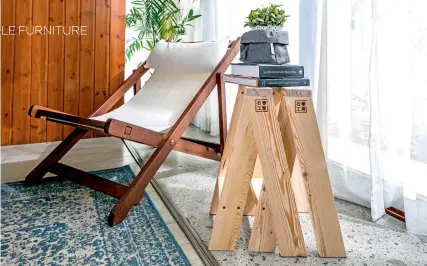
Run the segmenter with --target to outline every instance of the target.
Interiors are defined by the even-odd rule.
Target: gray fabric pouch
[[[247,32],[243,34],[241,38],[240,55],[240,61],[245,63],[268,64],[284,64],[290,62],[287,46],[289,44],[288,35],[288,31],[277,31],[260,29],[258,30],[252,30]]]

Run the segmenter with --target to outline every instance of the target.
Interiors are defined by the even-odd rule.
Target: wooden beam
[[[110,53],[109,49],[110,43],[109,37],[110,25],[111,5],[110,0],[94,0],[96,5],[95,10],[96,10],[95,21],[95,57],[94,88],[94,105],[92,110],[95,110],[101,106],[109,98],[110,92],[109,93],[110,79],[109,73],[110,67],[109,65],[110,61]],[[93,136],[98,137],[104,135],[95,132]]]
[[[133,87],[134,91],[134,96],[140,91],[142,87],[141,83],[141,79],[138,79],[134,85]],[[137,70],[132,71],[134,72]]]
[[[79,88],[80,72],[79,68],[80,62],[80,36],[76,34],[65,35],[64,51],[65,55],[64,66],[64,84],[63,91],[64,107],[63,111],[75,115],[79,115]],[[73,1],[65,1],[65,27],[69,28],[76,25],[80,25],[80,1],[75,0]],[[74,129],[73,127],[65,125],[62,139],[69,135]],[[35,102],[33,103],[43,105],[43,102]],[[44,8],[42,7],[38,8],[39,12]],[[38,120],[32,119],[32,121],[44,121],[42,120]]]
[[[209,214],[214,215],[217,213],[220,197],[224,183],[225,178],[233,151],[233,145],[229,144],[225,146],[222,155],[220,168],[218,174],[214,191],[211,203]],[[239,86],[239,88],[234,107],[231,120],[230,127],[229,131],[227,136],[229,143],[233,143],[236,140],[235,137],[236,132],[243,106],[244,94],[244,87]],[[254,215],[256,207],[257,202],[257,198],[255,193],[251,186],[248,192],[248,197],[243,215]],[[256,175],[257,170],[256,166],[254,170],[254,175]],[[256,176],[261,178],[262,176]]]
[[[180,139],[173,149],[175,151],[181,152],[193,155],[200,157],[217,161],[221,161],[221,155],[216,152],[216,150],[212,149],[212,148],[201,145],[181,139]]]
[[[218,153],[221,153],[220,148],[220,144],[212,142],[205,141],[192,138],[186,137],[181,137],[181,140],[185,140],[189,142],[195,143],[203,146],[208,147],[214,150]]]
[[[223,76],[223,74],[219,73],[217,75],[217,88],[218,96],[219,118],[219,122],[220,144],[220,152],[223,153],[225,145],[227,134],[227,123],[226,102],[226,97],[225,84]]]
[[[320,257],[346,257],[345,250],[334,198],[327,168],[326,161],[311,97],[290,97],[285,97],[288,111],[293,131],[293,135],[304,183],[310,209],[311,219],[316,242]]]
[[[1,106],[1,145],[12,145],[13,120],[13,98],[14,92],[15,58],[16,34],[10,35],[5,34],[4,36],[1,36]],[[16,24],[16,0],[8,0],[4,1],[1,1],[1,24],[5,32],[13,31],[12,29]]]
[[[387,214],[403,222],[405,222],[405,214],[404,212],[393,207],[388,207],[390,208],[386,208],[385,211]]]
[[[126,22],[126,3],[130,1],[116,0],[110,0],[110,21],[109,38],[110,42],[109,47],[109,80],[110,84],[109,93],[110,96],[115,94],[115,93],[123,83],[125,80],[125,56],[126,38],[125,34]],[[115,105],[111,106],[111,108],[118,107],[123,101],[121,96],[117,100]],[[135,82],[131,84],[132,86]]]
[[[286,96],[276,92],[277,95],[281,95],[282,97],[279,107],[278,118],[282,138],[286,154],[287,161],[289,170],[291,174],[291,182],[294,193],[297,206],[298,212],[309,212],[308,201],[303,179],[301,172],[299,160],[296,154],[296,149],[294,141],[292,125],[290,118],[291,112],[288,108],[286,101]],[[293,90],[299,90],[298,88]]]
[[[106,133],[120,138],[137,142],[151,146],[155,147],[158,146],[165,136],[166,135],[149,129],[148,129],[131,124],[119,120],[113,119],[108,119],[104,129]]]
[[[215,250],[230,251],[235,250],[243,214],[247,201],[257,155],[252,129],[249,125],[249,116],[245,114],[249,111],[246,103],[243,99],[240,115],[235,125],[236,129],[233,141],[230,148],[233,152],[228,159],[229,161],[217,209],[211,237],[209,245],[209,250]]]
[[[166,136],[166,134],[161,133],[148,129],[134,125],[118,120],[113,119],[109,119],[106,123],[105,129],[105,133],[117,137],[124,139],[133,141],[154,147],[159,146],[161,142]],[[176,151],[194,155],[218,161],[220,161],[221,156],[217,154],[217,151],[213,148],[183,139],[180,139],[174,146],[173,150]]]
[[[31,47],[32,51],[31,61],[32,65],[31,82],[31,92],[30,99],[31,97],[30,105],[34,105],[39,104],[44,106],[48,106],[47,80],[48,82],[48,44],[49,34],[35,34],[31,36],[32,39],[32,43]],[[49,0],[33,0],[33,25],[40,26],[48,26],[49,22]],[[30,143],[35,143],[46,142],[47,123],[45,120],[35,119],[30,119],[31,132],[30,133]],[[64,102],[68,101],[66,95],[68,89],[64,88]],[[67,5],[69,2],[74,3],[80,1],[68,1]],[[66,45],[65,50],[67,54],[68,46]],[[65,72],[67,76],[67,66]],[[2,5],[7,1],[3,1]],[[66,111],[70,111],[67,108]]]
[[[87,26],[87,31],[85,35],[80,36],[80,61],[79,90],[79,111],[78,115],[82,117],[88,117],[93,112],[94,106],[94,88],[95,66],[95,21],[96,9],[94,0],[90,1],[81,1],[80,7],[81,11],[80,17],[81,25]],[[92,137],[93,135],[91,132],[84,137]]]
[[[13,96],[5,100],[13,101],[12,108],[13,112],[12,117],[13,126],[12,131],[12,144],[25,144],[30,142],[30,119],[26,114],[30,105],[31,81],[31,76],[32,72],[31,65],[31,35],[27,34],[24,32],[17,32],[15,39],[14,68],[14,79]],[[18,27],[26,27],[31,28],[33,19],[32,16],[32,8],[33,4],[31,0],[18,0],[15,7],[16,29],[18,31]],[[2,54],[1,58],[11,56],[8,54]],[[56,21],[57,17],[53,16],[53,17]],[[62,99],[58,99],[59,103]]]
[[[260,196],[260,200],[258,202],[258,208],[257,208],[253,226],[251,232],[248,249],[249,252],[275,252],[277,240],[274,230],[273,223],[273,215],[271,215],[271,210],[268,205],[268,199],[266,194],[265,196],[265,185],[263,184]]]
[[[64,62],[65,58],[64,53],[64,45],[65,35],[61,34],[49,34],[48,39],[49,50],[48,57],[48,97],[47,106],[53,109],[63,111],[64,89],[63,91],[64,83]],[[49,0],[49,26],[57,27],[60,26],[64,26],[65,18],[65,1],[59,0]],[[63,132],[64,126],[56,123],[47,123],[47,142],[63,140]]]
[[[94,175],[72,167],[59,163],[55,163],[50,167],[49,172],[53,173],[59,176],[64,177],[70,180],[93,189],[114,197],[116,198],[120,198],[128,188],[128,186]]]
[[[260,90],[246,89],[254,93],[259,92],[258,96],[247,96],[248,111],[247,115],[251,117],[250,121],[253,131],[256,147],[258,151],[264,177],[264,181],[267,197],[267,205],[271,209],[272,222],[279,246],[279,252],[281,256],[306,256],[306,250],[293,191],[291,185],[291,174],[288,167],[285,150],[284,148],[271,89],[271,95],[265,90]]]
[[[60,112],[37,108],[39,109],[34,112],[30,113],[34,113],[34,117],[39,118],[45,119],[49,121],[53,121],[61,124],[70,125],[77,127],[82,127],[85,129],[93,130],[102,131],[104,130],[105,122],[92,119],[84,118]]]
[[[32,117],[40,118],[40,116],[36,116],[36,113],[41,110],[53,112],[62,114],[73,115],[65,112],[64,112],[53,109],[38,105],[34,105],[29,108],[28,115]]]

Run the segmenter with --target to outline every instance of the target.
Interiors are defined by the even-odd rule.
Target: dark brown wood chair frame
[[[225,87],[223,77],[224,73],[239,51],[240,43],[240,37],[229,44],[228,51],[210,75],[168,133],[164,134],[114,119],[110,119],[105,122],[89,118],[101,115],[111,110],[129,89],[133,86],[136,92],[140,89],[140,79],[148,71],[143,64],[129,77],[107,101],[87,118],[80,117],[39,106],[32,106],[29,111],[29,116],[76,127],[37,167],[28,174],[25,180],[25,185],[32,185],[40,182],[44,175],[49,172],[66,178],[119,199],[109,214],[108,223],[111,227],[123,221],[133,206],[139,203],[144,194],[144,190],[169,154],[173,150],[219,161],[224,148],[227,132],[225,94]],[[103,134],[137,142],[157,148],[140,171],[129,185],[120,184],[63,164],[58,161],[89,131],[95,131]],[[182,135],[212,91],[216,85],[218,89],[220,134],[220,144],[211,143],[182,137]]]

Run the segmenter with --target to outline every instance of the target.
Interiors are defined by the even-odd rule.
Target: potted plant
[[[253,63],[282,64],[290,62],[287,47],[289,43],[288,36],[288,32],[282,29],[289,16],[286,14],[285,10],[280,8],[282,5],[275,5],[271,4],[270,6],[251,10],[244,26],[252,29],[241,36],[241,44],[240,61],[247,63]]]
[[[127,28],[131,28],[137,31],[137,36],[129,39],[127,42],[126,53],[126,59],[129,61],[136,52],[143,49],[151,51],[155,45],[160,40],[164,40],[172,42],[179,42],[183,39],[181,37],[186,34],[186,27],[192,26],[190,22],[200,17],[202,15],[194,14],[194,12],[191,8],[187,14],[183,14],[183,10],[176,5],[175,0],[132,0],[132,7],[129,13],[126,17],[126,24]]]

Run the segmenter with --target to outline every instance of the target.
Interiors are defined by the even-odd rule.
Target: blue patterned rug
[[[141,203],[134,207],[124,222],[114,227],[108,227],[107,222],[107,216],[117,200],[111,197],[60,178],[44,179],[41,184],[30,187],[24,187],[22,182],[1,184],[1,265],[191,265],[174,238],[147,194],[146,193]],[[134,174],[129,166],[119,168],[99,171],[93,173],[126,185],[134,178]]]

